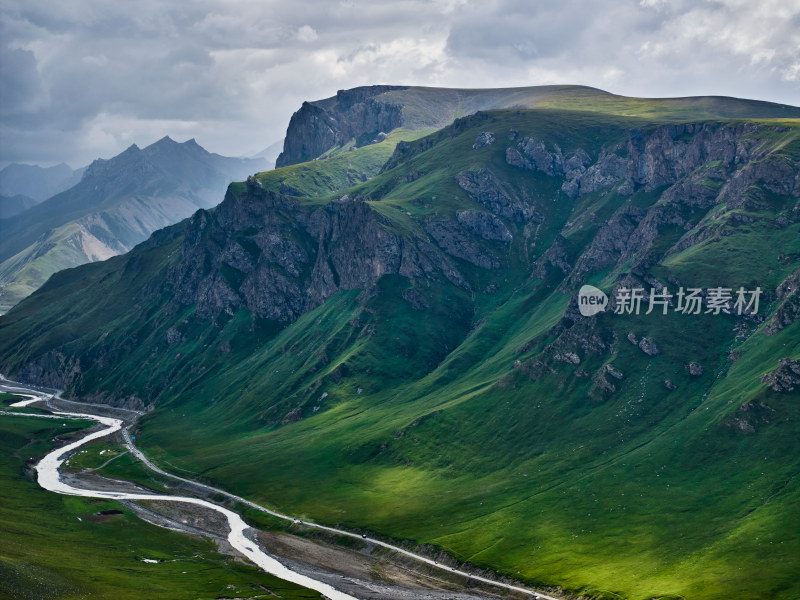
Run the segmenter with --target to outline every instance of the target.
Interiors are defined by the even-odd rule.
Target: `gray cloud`
[[[26,50],[9,48],[3,45],[0,49],[0,116],[11,115],[29,112],[42,103],[44,92],[44,87],[37,71],[36,59],[34,53]]]
[[[573,83],[591,85],[622,94],[644,96],[724,94],[798,104],[800,94],[800,2],[775,1],[609,0],[591,3],[575,0],[483,0],[424,0],[317,2],[306,0],[291,2],[235,0],[142,0],[136,3],[111,3],[100,0],[4,0],[0,16],[0,161],[66,162],[78,167],[98,156],[111,157],[131,143],[146,144],[167,134],[180,139],[194,137],[211,150],[228,154],[251,154],[282,136],[291,114],[305,100],[330,96],[338,89],[374,83],[387,83],[476,87]]]

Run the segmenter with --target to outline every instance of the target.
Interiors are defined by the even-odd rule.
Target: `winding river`
[[[244,533],[250,528],[237,513],[202,499],[187,497],[156,494],[125,493],[76,488],[61,480],[59,469],[70,453],[90,441],[110,435],[122,428],[122,420],[94,415],[76,413],[54,412],[58,417],[88,419],[102,424],[105,428],[89,434],[74,442],[52,451],[41,460],[36,467],[38,483],[41,487],[52,492],[67,495],[118,500],[152,500],[178,502],[197,505],[219,512],[226,517],[230,529],[227,538],[231,546],[263,570],[282,579],[317,591],[332,600],[359,600],[353,596],[337,590],[328,584],[295,572],[262,551],[257,544],[250,540]],[[32,397],[31,393],[24,393],[29,399],[10,405],[14,407],[22,407],[44,399],[40,396]],[[46,416],[45,415],[27,415],[23,416]]]
[[[144,494],[75,488],[60,479],[59,469],[70,453],[86,443],[121,430],[128,449],[150,469],[169,477],[199,486],[279,518],[295,521],[293,517],[270,510],[255,503],[220,489],[176,476],[162,470],[148,460],[134,445],[122,420],[114,418],[76,412],[64,412],[50,408],[52,415],[21,413],[8,413],[32,417],[86,419],[102,424],[105,428],[89,434],[74,442],[52,451],[43,458],[36,467],[38,482],[44,489],[60,494],[118,500],[151,500],[181,502],[209,508],[225,516],[230,528],[228,539],[230,545],[267,573],[319,592],[331,600],[359,600],[353,596],[335,589],[330,585],[293,571],[261,550],[257,544],[249,539],[245,534],[249,527],[238,514],[216,504],[198,498],[157,494]],[[528,595],[535,600],[558,600],[558,598],[539,592],[463,571],[383,541],[356,534],[352,532],[314,523],[304,523],[304,525],[348,537],[359,538],[447,572],[487,584]],[[53,397],[39,391],[4,380],[0,384],[0,391],[4,390],[29,399],[14,403],[11,407],[23,407]]]

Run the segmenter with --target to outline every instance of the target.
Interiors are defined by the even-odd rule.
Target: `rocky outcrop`
[[[493,132],[487,132],[481,132],[477,137],[471,148],[476,149],[493,144],[495,141],[495,137]]]
[[[653,340],[647,337],[643,337],[638,344],[639,349],[643,352],[649,356],[657,356],[660,352],[657,346]]]
[[[755,184],[775,194],[783,195],[800,196],[800,178],[797,174],[797,164],[792,162],[787,156],[773,155],[766,157],[762,160],[751,160],[758,157],[757,153],[750,153],[748,157],[742,157],[741,162],[749,161],[736,171],[732,176],[721,193],[718,202],[727,204],[729,209],[751,209],[758,206],[763,200],[763,192],[758,188],[752,189]]]
[[[500,263],[481,248],[472,236],[467,235],[457,223],[450,221],[431,221],[426,224],[425,228],[429,235],[435,240],[437,245],[451,256],[465,260],[484,269],[494,269],[499,267]]]
[[[402,125],[402,106],[375,99],[386,91],[406,89],[398,86],[370,86],[346,90],[340,90],[334,98],[321,102],[304,102],[299,110],[292,115],[284,142],[284,147],[276,162],[276,168],[314,159],[331,149],[354,139],[363,143],[371,143],[380,132],[388,132]]]
[[[550,152],[544,141],[535,138],[525,137],[517,144],[517,148],[512,147],[507,149],[506,160],[511,165],[539,171],[551,176],[564,175],[564,156],[559,146],[555,144]]]
[[[739,406],[737,413],[727,416],[723,421],[723,425],[732,429],[741,434],[755,434],[759,426],[770,422],[774,416],[775,410],[763,401],[759,402],[750,401],[744,403]]]
[[[581,363],[581,359],[576,353],[572,352],[567,352],[563,353],[558,353],[554,355],[554,360],[568,364],[577,365]]]
[[[762,383],[766,383],[769,388],[776,392],[791,392],[800,387],[800,359],[783,358],[778,361],[777,368],[764,375],[761,379]]]
[[[568,170],[563,189],[573,195],[615,186],[619,193],[629,193],[635,189],[653,190],[666,186],[658,202],[646,209],[622,205],[601,228],[591,244],[576,262],[576,268],[570,280],[571,285],[582,279],[588,271],[626,263],[633,272],[645,270],[665,256],[678,252],[711,238],[718,238],[748,217],[732,210],[757,206],[766,190],[783,195],[800,197],[800,166],[786,156],[774,155],[764,156],[764,146],[756,143],[757,133],[782,134],[783,128],[751,124],[734,126],[701,123],[663,126],[648,134],[635,130],[630,131],[626,159],[603,150],[597,162],[587,167],[577,160],[578,152],[564,164]],[[665,252],[654,248],[663,231],[677,228],[690,231]],[[725,203],[727,210],[714,219],[701,224],[689,217],[697,210],[705,211]],[[782,317],[792,320],[794,302],[789,301]]]
[[[577,262],[571,279],[576,280],[589,271],[602,269],[615,264],[628,253],[631,238],[646,214],[645,210],[632,206],[625,206],[611,217],[607,223],[600,228],[589,247],[582,253]]]
[[[611,188],[627,175],[627,161],[616,154],[610,153],[603,149],[596,163],[586,168],[585,165],[588,155],[580,149],[581,155],[576,154],[573,158],[578,160],[566,174],[566,180],[562,185],[562,189],[569,197],[574,198],[583,194],[587,194]],[[633,190],[629,188],[628,193]]]
[[[763,153],[753,135],[762,126],[754,124],[722,125],[711,123],[690,123],[661,126],[650,132],[639,130],[629,131],[627,140],[609,149],[603,148],[595,162],[584,149],[577,148],[570,154],[565,152],[556,144],[549,148],[544,141],[528,137],[506,150],[506,161],[512,165],[539,171],[551,176],[564,176],[562,190],[571,198],[619,186],[622,194],[629,194],[636,188],[642,187],[649,191],[674,184],[693,173],[699,166],[718,161],[717,172],[706,172],[703,176],[713,178],[724,169],[732,169],[741,164],[747,167],[734,177],[725,193],[741,201],[743,190],[756,181],[764,182],[767,188],[776,193],[797,195],[800,188],[795,165],[785,157],[773,156],[763,162],[753,162]],[[707,194],[698,188],[703,199],[707,201]]]
[[[563,236],[558,235],[550,246],[536,262],[534,266],[533,273],[535,277],[542,279],[546,276],[549,268],[554,267],[558,269],[564,274],[568,274],[572,269],[565,247],[565,240]]]
[[[637,129],[630,132],[628,146],[628,176],[636,185],[644,185],[646,190],[653,190],[676,182],[693,171],[699,166],[712,161],[718,161],[727,166],[742,164],[752,159],[757,153],[758,142],[746,135],[756,131],[759,126],[754,124],[746,124],[733,126],[710,123],[688,123],[662,126],[650,134]]]
[[[506,162],[511,165],[541,172],[550,176],[563,176],[565,180],[561,189],[571,198],[612,187],[626,176],[628,169],[626,160],[616,154],[602,150],[598,159],[594,164],[588,153],[581,148],[576,148],[568,159],[558,144],[554,144],[550,150],[543,140],[525,137],[514,147],[509,147],[506,152]]]
[[[400,140],[396,145],[392,155],[383,166],[380,171],[382,173],[390,170],[408,161],[414,157],[432,148],[436,143],[433,137],[425,137],[412,143]]]
[[[535,212],[532,207],[518,200],[512,198],[503,188],[502,184],[490,170],[484,168],[477,171],[463,171],[456,176],[457,184],[468,193],[470,197],[496,215],[517,222],[527,222],[534,218]]]
[[[459,223],[465,228],[485,240],[509,243],[513,240],[513,236],[501,219],[491,213],[468,210],[456,211],[456,216]]]
[[[690,375],[694,377],[701,376],[704,372],[703,367],[697,363],[692,362],[687,365],[687,369]]]
[[[764,334],[769,336],[775,334],[800,319],[800,268],[798,268],[777,287],[776,292],[777,299],[782,302],[763,330]]]

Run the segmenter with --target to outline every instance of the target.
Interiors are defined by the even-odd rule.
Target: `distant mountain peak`
[[[190,151],[199,151],[207,152],[207,150],[197,143],[196,139],[194,137],[183,142],[179,142],[167,135],[157,141],[146,147],[144,151],[167,151],[171,152]]]
[[[157,141],[152,144],[151,143],[151,147],[156,146],[170,146],[179,145],[179,143],[172,139],[169,135],[165,135],[165,136],[161,138]]]

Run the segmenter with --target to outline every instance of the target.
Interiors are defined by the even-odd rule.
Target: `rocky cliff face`
[[[588,272],[627,263],[635,270],[645,268],[664,257],[681,251],[716,234],[713,227],[691,233],[698,220],[695,208],[703,213],[715,206],[725,205],[729,209],[758,208],[765,192],[758,190],[756,183],[777,194],[800,197],[800,166],[785,156],[772,155],[763,143],[763,136],[787,134],[786,128],[752,124],[728,125],[700,123],[662,126],[649,131],[634,129],[627,132],[627,141],[603,148],[593,157],[581,147],[564,150],[556,144],[549,146],[542,140],[526,136],[506,149],[505,158],[508,165],[538,172],[561,180],[560,189],[571,201],[590,194],[614,192],[624,197],[640,190],[647,192],[661,190],[660,201],[647,209],[634,206],[622,207],[601,226],[591,243],[571,266],[559,261],[553,263],[571,274],[565,282],[565,290],[582,281]],[[456,178],[459,186],[495,216],[522,223],[536,219],[536,207],[507,191],[490,169],[460,172]],[[690,232],[665,249],[652,250],[664,229],[678,227]],[[541,257],[540,265],[559,255],[557,245]],[[398,147],[394,161],[401,155],[411,156],[408,143]],[[783,217],[785,227],[795,220],[796,216]],[[732,219],[748,218],[733,214]]]
[[[285,323],[294,321],[302,314],[320,305],[339,290],[370,290],[383,275],[398,274],[412,279],[425,278],[447,280],[464,287],[464,279],[448,254],[465,259],[464,253],[454,252],[450,244],[439,241],[444,251],[429,240],[403,237],[387,227],[388,221],[373,210],[360,198],[344,197],[321,208],[309,208],[292,199],[265,190],[251,177],[243,194],[231,192],[215,212],[199,211],[186,223],[181,253],[182,260],[169,271],[167,279],[171,295],[183,305],[195,305],[200,314],[213,315],[245,308],[257,317]],[[468,231],[477,227],[486,236],[503,236],[503,226],[488,215],[488,223],[466,216],[467,228],[456,227],[461,240],[467,244]]]
[[[406,88],[392,86],[372,86],[348,90],[340,90],[333,99],[317,103],[304,102],[300,109],[293,114],[287,131],[283,150],[276,162],[276,168],[315,159],[332,148],[342,145],[354,139],[362,143],[368,143],[381,132],[389,132],[402,125],[402,106],[375,98],[389,90],[401,90]]]
[[[712,123],[689,123],[661,126],[652,131],[634,129],[629,131],[627,143],[603,149],[594,160],[583,148],[576,148],[566,153],[556,144],[549,148],[542,140],[526,137],[505,152],[508,164],[565,178],[560,188],[570,199],[619,186],[619,192],[627,196],[640,187],[650,191],[673,184],[707,163],[716,162],[711,172],[703,173],[705,177],[720,178],[720,174],[766,155],[768,151],[760,146],[758,133],[764,131],[787,132],[786,128],[771,128],[754,124],[728,125],[722,126]],[[766,174],[772,178],[788,179],[784,192],[792,193],[795,188],[794,173],[790,164],[784,169],[775,169],[776,164],[771,164],[766,168],[760,168],[760,175]],[[697,198],[695,202],[703,205],[703,198]],[[680,195],[685,198],[687,190],[683,189]],[[750,169],[758,168],[751,164]]]

